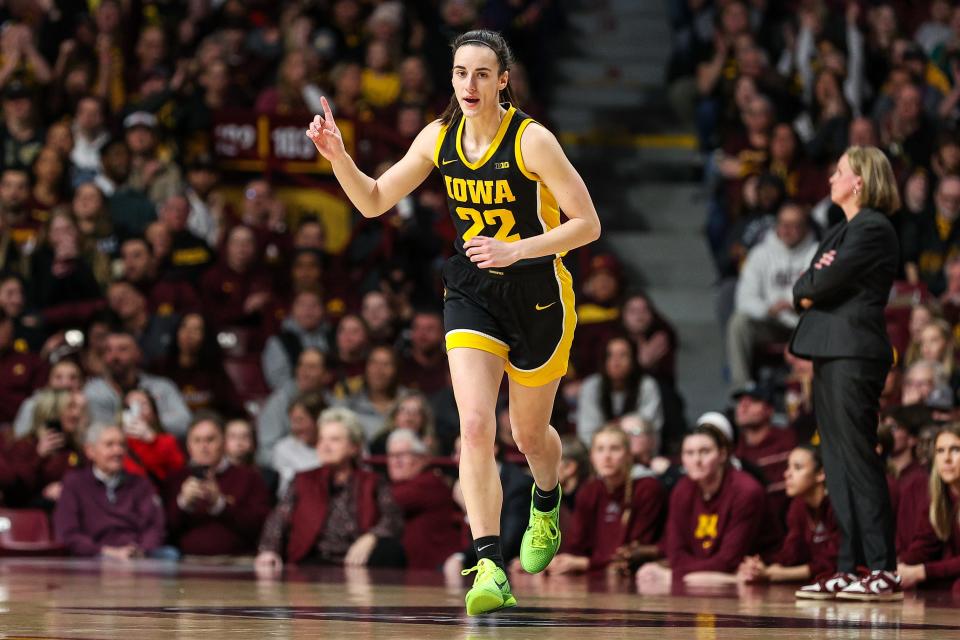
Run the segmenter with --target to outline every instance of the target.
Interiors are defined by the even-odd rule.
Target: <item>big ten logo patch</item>
[[[697,526],[695,533],[695,538],[701,541],[703,550],[710,549],[718,536],[718,520],[719,518],[717,514],[699,514]]]

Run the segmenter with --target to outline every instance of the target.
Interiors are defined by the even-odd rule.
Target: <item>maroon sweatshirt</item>
[[[272,286],[269,277],[260,271],[254,270],[243,274],[233,271],[222,261],[209,269],[201,279],[200,292],[204,313],[216,328],[232,325],[251,325],[260,326],[262,322],[261,313],[247,314],[243,309],[245,301],[252,293],[271,292]],[[268,309],[270,305],[266,304],[262,310]]]
[[[68,446],[42,458],[37,452],[38,438],[31,433],[13,443],[8,454],[9,462],[16,468],[20,481],[18,505],[29,505],[39,498],[42,491],[49,484],[62,481],[69,471],[84,466],[86,461],[82,451],[76,451]]]
[[[271,509],[269,492],[260,474],[256,469],[230,465],[216,476],[217,484],[225,498],[226,506],[218,515],[211,515],[202,507],[193,512],[184,512],[176,502],[182,485],[190,475],[191,468],[185,467],[169,477],[164,493],[167,519],[171,540],[184,554],[199,555],[242,555],[255,553],[262,526]]]
[[[406,554],[407,568],[437,570],[450,555],[460,550],[461,512],[453,500],[451,489],[438,474],[431,470],[426,470],[410,480],[390,483],[390,489],[403,514],[404,526],[402,542]]]
[[[590,558],[590,570],[607,567],[616,549],[628,543],[653,544],[657,541],[662,527],[666,504],[666,493],[659,481],[654,478],[645,478],[633,481],[629,516],[625,524],[623,517],[625,486],[621,486],[611,492],[600,478],[596,478],[589,481],[578,490],[571,524],[569,553]]]
[[[143,477],[125,474],[115,492],[114,501],[109,500],[107,487],[95,477],[91,467],[69,472],[64,478],[62,492],[53,514],[53,523],[57,539],[67,546],[71,554],[77,556],[98,556],[104,546],[124,546],[133,544],[146,552],[161,546],[165,536],[163,509],[150,481]]]
[[[919,512],[920,505],[929,504],[929,471],[922,473],[912,472],[905,476],[902,473],[895,486],[897,495],[896,520],[896,546],[898,554],[904,553],[915,537],[923,521],[928,520],[928,514]],[[893,502],[893,487],[891,487],[891,498]]]
[[[786,567],[809,565],[812,576],[836,571],[840,533],[830,502],[829,497],[825,497],[817,509],[811,509],[801,497],[796,497],[791,501],[787,517],[787,534],[782,546],[774,558],[774,562]]]
[[[0,424],[13,422],[20,404],[32,394],[34,390],[44,386],[47,378],[47,368],[43,361],[36,355],[28,352],[19,352],[13,349],[0,351]]]
[[[200,300],[194,288],[189,282],[173,280],[158,280],[135,284],[147,299],[149,311],[154,314],[164,316],[175,314],[183,315],[187,313],[200,311],[201,307]]]
[[[949,492],[947,497],[950,509],[952,526],[949,538],[945,541],[940,540],[934,531],[929,519],[930,500],[928,499],[915,505],[917,509],[914,516],[916,528],[915,534],[904,551],[900,554],[899,561],[909,565],[924,564],[928,583],[960,579],[960,525],[957,506]]]
[[[673,489],[669,504],[668,519],[662,547],[668,558],[675,577],[698,571],[735,572],[745,555],[758,551],[758,535],[765,513],[765,495],[763,487],[747,473],[727,467],[718,492],[706,501],[699,486],[687,477],[682,478]]]
[[[738,458],[749,462],[760,468],[766,481],[767,503],[768,512],[777,516],[778,522],[782,522],[788,508],[788,499],[785,492],[784,472],[787,468],[789,454],[797,444],[796,434],[790,429],[771,427],[761,442],[754,446],[747,445],[745,437],[741,435],[735,454]]]

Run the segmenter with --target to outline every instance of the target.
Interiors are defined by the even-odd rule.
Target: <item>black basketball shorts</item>
[[[506,272],[495,269],[479,269],[464,256],[455,253],[443,266],[444,300],[444,317],[447,351],[457,348],[479,349],[501,357],[506,361],[506,371],[511,379],[526,386],[540,386],[563,376],[567,371],[576,322],[575,301],[571,276],[559,258],[550,263],[526,266]]]

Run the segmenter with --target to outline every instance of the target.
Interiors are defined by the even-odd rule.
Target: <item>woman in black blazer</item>
[[[816,599],[903,600],[900,579],[896,574],[895,524],[882,462],[876,452],[879,397],[894,354],[887,336],[883,311],[898,269],[899,243],[888,215],[900,207],[895,178],[886,156],[876,147],[851,147],[842,155],[830,180],[832,201],[842,209],[847,219],[827,232],[810,266],[793,287],[794,305],[803,313],[791,341],[791,352],[797,356],[814,360],[814,406],[820,434],[827,486],[841,532],[837,574],[822,579],[799,590],[797,596]],[[857,566],[869,568],[867,575],[857,575]]]

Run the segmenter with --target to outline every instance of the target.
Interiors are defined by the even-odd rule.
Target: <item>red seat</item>
[[[67,555],[65,547],[54,539],[48,516],[43,510],[35,509],[14,510],[10,509],[0,509],[0,556],[48,556]]]

